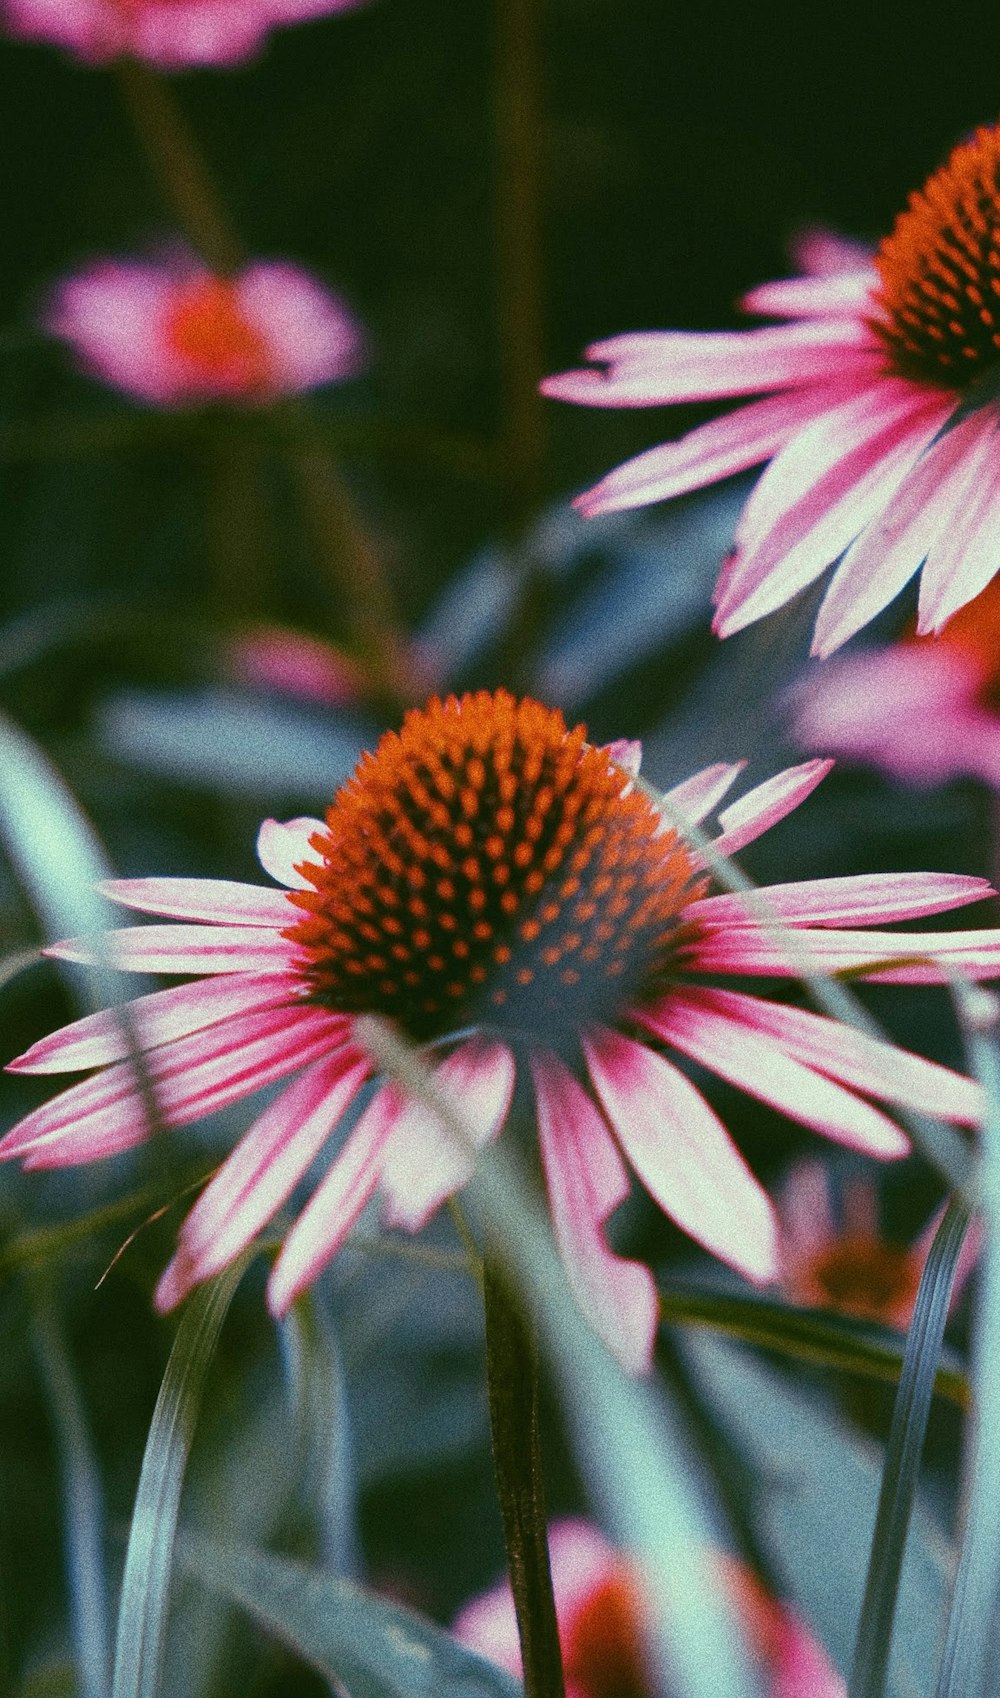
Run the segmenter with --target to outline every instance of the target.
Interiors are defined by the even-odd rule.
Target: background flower
[[[190,65],[233,65],[257,54],[271,28],[351,8],[363,0],[3,0],[3,18],[9,32],[27,39],[50,41],[90,61],[105,62],[124,54],[145,61],[164,71],[174,71]]]

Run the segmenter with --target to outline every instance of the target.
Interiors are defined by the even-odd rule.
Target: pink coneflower
[[[361,0],[2,0],[4,24],[10,33],[26,39],[51,41],[90,62],[103,63],[124,55],[148,62],[163,71],[175,71],[191,65],[232,65],[247,60],[259,51],[270,29],[360,5]]]
[[[633,780],[636,746],[592,747],[558,712],[501,691],[432,701],[364,756],[325,818],[265,823],[257,847],[277,890],[213,880],[155,878],[112,881],[105,894],[128,907],[181,922],[111,932],[102,951],[86,939],[56,945],[49,953],[76,962],[107,958],[126,969],[202,978],[134,1001],[129,1021],[165,1123],[188,1123],[294,1073],[298,1076],[246,1133],[190,1213],[156,1297],[164,1310],[230,1261],[285,1203],[375,1069],[358,1033],[359,1016],[380,1015],[436,1059],[436,1078],[484,1145],[503,1127],[519,1070],[533,1083],[543,1167],[556,1239],[575,1294],[596,1330],[630,1369],[648,1364],[658,1303],[650,1271],[611,1252],[603,1227],[629,1189],[626,1162],[664,1209],[698,1242],[757,1282],[778,1272],[773,1206],[707,1102],[665,1051],[679,1052],[820,1133],[879,1158],[905,1154],[907,1137],[868,1097],[973,1124],[980,1113],[979,1089],[968,1079],[818,1015],[705,983],[706,976],[784,977],[878,964],[870,977],[909,983],[941,982],[946,968],[979,978],[1000,975],[1000,931],[907,934],[866,928],[962,906],[990,892],[984,880],[945,874],[883,874],[770,886],[763,895],[782,928],[763,922],[745,897],[713,894],[698,858]],[[415,1230],[472,1175],[474,1152],[457,1148],[432,1111],[388,1082],[378,1088],[287,1237],[270,1279],[269,1304],[280,1315],[331,1259],[377,1188],[387,1224]],[[25,1118],[0,1143],[0,1156],[50,1168],[113,1154],[145,1140],[151,1128],[119,1014],[93,1015],[38,1043],[12,1066],[27,1073],[103,1069]],[[817,760],[769,779],[720,814],[719,850],[737,852],[802,802],[830,766]],[[695,825],[715,809],[741,768],[711,767],[671,791],[668,804]]]
[[[794,1164],[786,1179],[778,1208],[782,1245],[780,1283],[794,1303],[828,1309],[903,1330],[909,1328],[922,1271],[942,1214],[938,1211],[914,1242],[906,1244],[890,1239],[881,1231],[878,1191],[869,1180],[856,1176],[844,1185],[839,1217],[832,1200],[829,1176],[819,1162],[805,1159]],[[978,1256],[981,1234],[970,1229],[961,1252],[952,1291],[952,1303],[956,1303]]]
[[[821,748],[879,768],[915,786],[937,784],[959,776],[970,776],[1000,790],[1000,578],[995,578],[981,594],[952,617],[938,637],[918,637],[913,631],[889,647],[838,657],[819,675],[796,687],[791,696],[796,736],[805,747]]]
[[[188,405],[214,401],[261,403],[354,375],[362,360],[362,333],[344,304],[300,268],[284,262],[256,262],[234,277],[217,276],[192,259],[173,259],[166,262],[99,260],[57,286],[47,318],[47,329],[68,341],[90,374],[145,401],[161,405]]]
[[[650,1603],[640,1570],[592,1525],[576,1518],[554,1522],[549,1531],[549,1548],[567,1698],[653,1698],[655,1687],[648,1665]],[[773,1599],[744,1563],[718,1553],[713,1560],[725,1593],[740,1622],[763,1679],[767,1698],[845,1698],[846,1689],[822,1650],[793,1610]],[[509,1582],[505,1581],[464,1606],[452,1628],[458,1639],[519,1679],[522,1672],[516,1618]]]
[[[746,311],[790,322],[736,333],[660,332],[618,336],[587,350],[599,367],[547,379],[542,389],[550,396],[596,406],[643,406],[760,394],[767,395],[619,467],[578,500],[587,514],[640,506],[704,486],[766,460],[771,462],[746,505],[716,591],[715,630],[725,637],[778,608],[839,561],[820,608],[813,650],[826,656],[888,604],[922,565],[918,629],[934,631],[984,587],[1000,563],[1000,411],[995,381],[1000,365],[1000,128],[982,129],[958,148],[910,202],[868,266],[763,284],[743,299]]]

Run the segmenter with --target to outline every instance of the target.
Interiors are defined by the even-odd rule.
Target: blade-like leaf
[[[300,1296],[282,1325],[280,1335],[288,1394],[298,1429],[301,1462],[299,1473],[320,1533],[320,1550],[324,1563],[338,1574],[355,1574],[358,1566],[355,1491],[356,1477],[341,1356],[329,1315],[316,1293],[308,1292]]]
[[[250,1256],[248,1252],[188,1300],[177,1332],[151,1422],[132,1517],[120,1598],[112,1698],[155,1698],[162,1659],[170,1574],[181,1488],[206,1375],[228,1307]]]
[[[178,1559],[200,1582],[235,1604],[329,1680],[348,1690],[353,1698],[519,1698],[519,1683],[414,1613],[375,1596],[352,1583],[315,1568],[252,1549],[227,1546],[190,1534],[178,1539]]]

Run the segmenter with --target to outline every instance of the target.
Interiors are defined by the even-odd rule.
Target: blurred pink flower
[[[240,631],[228,642],[225,660],[227,675],[235,682],[252,688],[298,698],[324,706],[339,707],[359,703],[365,698],[364,678],[348,655],[333,645],[315,636],[274,624],[259,624]]]
[[[841,657],[791,691],[796,736],[804,747],[825,748],[860,763],[876,765],[901,780],[917,785],[934,785],[965,774],[1000,790],[1000,577],[950,619],[937,638],[921,638],[911,632],[892,646]]]
[[[594,747],[556,711],[500,691],[432,701],[364,757],[323,820],[266,821],[258,842],[261,863],[280,888],[183,878],[118,879],[105,888],[112,901],[173,920],[52,946],[55,957],[199,979],[133,1001],[127,1021],[115,1010],[90,1016],[41,1041],[10,1066],[28,1074],[101,1069],[26,1117],[0,1141],[0,1156],[52,1168],[116,1154],[149,1136],[148,1098],[129,1058],[129,1035],[145,1049],[145,1073],[164,1123],[182,1126],[297,1072],[240,1141],[190,1212],[156,1298],[165,1310],[238,1254],[287,1201],[374,1070],[356,1021],[378,1014],[440,1060],[434,1074],[483,1145],[501,1132],[520,1068],[533,1082],[544,1176],[557,1244],[577,1299],[596,1331],[631,1371],[647,1366],[657,1322],[657,1293],[648,1269],[611,1252],[604,1223],[629,1192],[626,1160],[661,1207],[701,1245],[757,1282],[778,1274],[774,1208],[706,1100],[664,1051],[676,1051],[821,1134],[880,1159],[906,1154],[907,1137],[868,1097],[972,1125],[982,1109],[973,1081],[817,1014],[704,983],[706,976],[779,977],[849,968],[885,982],[938,983],[953,969],[977,978],[1000,976],[1000,931],[895,932],[868,928],[956,908],[990,893],[985,880],[946,874],[879,874],[768,886],[761,895],[773,924],[744,896],[712,894],[701,862],[635,782],[636,746]],[[378,1088],[289,1234],[269,1280],[269,1304],[281,1314],[331,1259],[377,1188],[387,1224],[414,1231],[472,1175],[475,1152],[459,1147],[432,1111],[388,1082]],[[815,760],[772,777],[720,812],[719,852],[736,853],[800,805],[830,766]],[[742,769],[719,764],[676,786],[667,803],[695,826],[715,810]]]
[[[792,1301],[809,1307],[824,1308],[903,1330],[908,1329],[924,1264],[944,1211],[938,1210],[913,1244],[903,1244],[886,1238],[880,1229],[878,1189],[868,1180],[857,1176],[844,1186],[841,1219],[835,1215],[828,1172],[816,1161],[802,1160],[793,1165],[786,1179],[778,1209],[782,1246],[780,1283]],[[982,1233],[976,1223],[968,1231],[956,1269],[951,1302],[956,1303],[979,1254]]]
[[[647,1667],[650,1604],[639,1568],[584,1520],[567,1519],[554,1522],[549,1531],[550,1560],[566,1685],[566,1698],[654,1698],[655,1687]],[[725,1592],[757,1660],[767,1698],[846,1698],[846,1688],[824,1653],[792,1609],[773,1600],[747,1566],[735,1558],[718,1554],[713,1559]],[[452,1626],[457,1639],[519,1679],[522,1672],[516,1617],[508,1580],[466,1604]]]
[[[190,65],[234,65],[255,56],[272,28],[352,8],[363,0],[1,0],[4,25],[11,34],[27,39],[51,41],[90,62],[103,63],[123,55],[148,62],[162,71],[175,71]]]
[[[983,129],[958,148],[909,203],[871,262],[843,272],[837,252],[814,241],[804,250],[819,272],[758,286],[742,302],[745,311],[789,322],[737,333],[657,332],[620,335],[587,349],[597,367],[551,377],[541,386],[549,396],[590,405],[629,407],[766,395],[615,469],[577,502],[587,515],[640,506],[698,488],[770,460],[747,504],[716,589],[715,630],[725,637],[780,607],[839,560],[816,620],[814,653],[828,655],[887,605],[921,567],[919,630],[934,631],[990,581],[1000,560],[1000,465],[996,379],[1000,347],[1000,128]]]
[[[285,262],[255,262],[234,278],[218,277],[192,260],[166,262],[101,260],[63,281],[54,292],[47,318],[47,329],[68,342],[90,374],[147,402],[162,405],[195,404],[217,400],[259,403],[355,375],[363,359],[360,328],[341,301],[300,268]]]

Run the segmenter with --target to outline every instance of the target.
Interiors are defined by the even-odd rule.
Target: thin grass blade
[[[319,1527],[321,1560],[333,1573],[350,1576],[358,1573],[360,1563],[356,1522],[356,1477],[341,1356],[330,1317],[315,1293],[307,1292],[296,1301],[279,1332],[288,1398],[298,1430],[301,1480],[306,1483],[309,1507]]]

